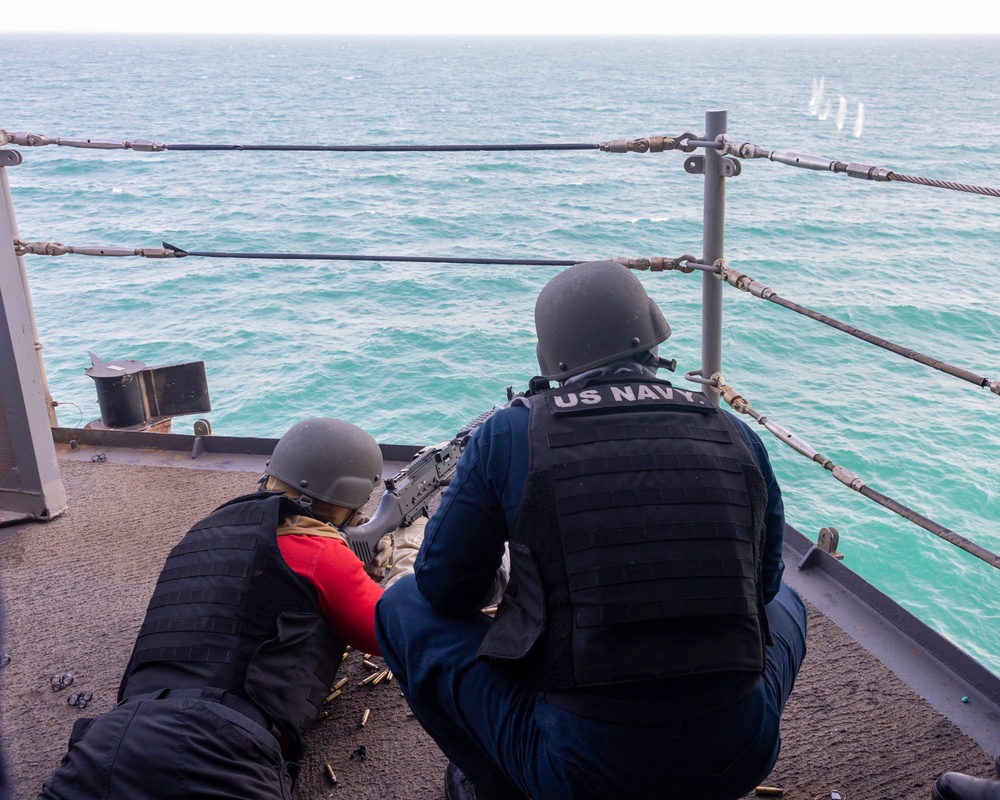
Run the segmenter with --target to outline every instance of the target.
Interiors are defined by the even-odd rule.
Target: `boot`
[[[973,777],[962,773],[954,772],[949,772],[942,775],[936,782],[932,790],[932,800],[1000,800],[1000,780],[990,780]]]
[[[476,800],[476,790],[474,785],[454,763],[449,762],[446,768],[445,775],[445,800]]]
[[[498,789],[494,787],[477,789],[470,779],[453,763],[449,761],[445,773],[445,800],[528,800],[528,798],[511,786],[506,789]]]

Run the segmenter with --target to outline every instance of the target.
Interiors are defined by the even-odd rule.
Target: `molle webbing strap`
[[[244,593],[238,590],[224,589],[204,589],[166,593],[152,598],[149,605],[149,610],[172,605],[195,604],[218,604],[236,606],[242,605]]]
[[[249,570],[249,560],[242,554],[256,550],[258,539],[255,535],[208,535],[201,538],[196,538],[181,542],[171,550],[157,583],[202,576],[217,575],[239,578],[245,578]],[[170,564],[188,555],[207,552],[220,553],[227,550],[234,551],[240,554],[239,560],[232,562],[218,562],[214,564],[171,568]],[[237,520],[236,524],[242,525],[251,524],[249,520],[256,519],[259,525],[262,517],[261,512],[249,513],[232,511],[228,513],[215,516],[224,520]],[[206,530],[212,528],[201,523],[194,530]]]
[[[609,528],[564,534],[563,541],[566,552],[570,553],[594,547],[614,547],[627,544],[635,544],[649,541],[651,536],[658,532],[665,530],[672,540],[709,539],[727,540],[732,539],[745,542],[753,542],[753,532],[750,526],[725,522],[715,522],[705,521],[680,523],[671,521],[667,526],[662,523]]]
[[[135,651],[133,659],[133,667],[148,662],[193,662],[216,663],[231,663],[234,656],[234,650],[227,648],[197,647],[158,647]]]
[[[581,628],[589,628],[620,625],[672,618],[687,618],[703,616],[732,615],[756,616],[757,610],[755,599],[746,597],[713,598],[688,598],[659,603],[650,603],[580,609],[575,612],[576,623]]]
[[[264,515],[259,508],[235,506],[220,513],[214,513],[198,522],[190,529],[189,533],[204,529],[247,525],[258,526],[263,523]]]
[[[242,563],[222,562],[224,563],[202,564],[172,568],[163,570],[158,580],[158,584],[174,580],[208,576],[221,576],[239,578],[246,578],[250,570],[250,564]]]
[[[582,495],[557,498],[558,509],[560,513],[570,514],[617,508],[628,508],[643,505],[658,505],[719,504],[749,507],[749,495],[745,491],[715,488],[691,488],[669,489],[644,487],[639,489]]]
[[[547,445],[553,448],[577,446],[599,442],[630,441],[649,439],[684,439],[729,444],[732,440],[727,431],[698,428],[684,425],[643,424],[635,425],[609,425],[583,430],[548,434]]]
[[[570,585],[572,589],[584,589],[617,584],[664,579],[710,579],[718,577],[738,577],[754,580],[754,565],[745,561],[727,560],[716,560],[678,560],[627,564],[602,567],[577,572],[570,574]]]
[[[570,478],[591,474],[599,474],[609,472],[683,470],[708,470],[738,473],[742,470],[741,464],[737,459],[695,454],[635,454],[613,458],[599,458],[583,460],[566,464],[555,464],[551,472],[556,479]]]
[[[201,539],[179,543],[171,551],[170,556],[177,556],[195,552],[201,552],[207,550],[220,550],[224,549],[245,550],[254,550],[257,545],[257,537],[250,535],[239,536],[233,535],[232,536],[208,537]],[[207,528],[203,525],[196,530],[203,530]]]
[[[138,636],[160,633],[189,632],[193,631],[232,634],[236,634],[237,624],[235,620],[223,619],[208,617],[188,617],[186,618],[174,618],[158,621],[147,621],[140,628]]]

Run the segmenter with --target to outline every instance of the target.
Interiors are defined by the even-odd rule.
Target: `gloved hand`
[[[381,582],[386,576],[389,571],[389,566],[392,553],[392,534],[386,534],[376,543],[375,555],[373,559],[363,567],[368,576],[377,582]]]
[[[392,534],[393,538],[392,564],[387,578],[382,586],[386,589],[405,575],[412,573],[417,554],[423,541],[424,531],[428,518],[420,516],[408,526],[399,528]]]

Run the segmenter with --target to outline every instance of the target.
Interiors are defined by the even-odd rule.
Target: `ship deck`
[[[109,710],[157,575],[167,552],[193,522],[227,499],[253,489],[266,457],[257,453],[219,453],[188,443],[174,451],[97,443],[63,432],[57,456],[70,507],[56,519],[42,523],[0,517],[0,573],[6,605],[6,650],[11,660],[2,670],[2,732],[15,798],[33,798],[62,757],[74,719]],[[791,536],[785,576],[810,603],[809,653],[783,718],[783,752],[766,784],[782,788],[787,800],[812,800],[838,790],[845,799],[927,798],[937,775],[952,769],[992,777],[993,757],[1000,748],[1000,719],[996,677],[963,663],[961,657],[917,629],[894,606],[882,607],[837,572],[841,565],[821,552],[810,559],[822,568],[798,570],[803,543]],[[358,685],[372,671],[362,664],[362,654],[351,653],[339,674],[351,678],[308,737],[308,751],[294,794],[295,799],[335,797],[434,800],[443,797],[444,757],[411,717],[395,684]],[[85,711],[66,703],[70,692],[90,691],[94,697]],[[75,677],[71,687],[54,692],[49,678],[69,672]],[[327,776],[327,764],[337,774],[336,785]],[[364,709],[371,709],[367,724],[360,725]],[[402,463],[387,463],[387,475]]]

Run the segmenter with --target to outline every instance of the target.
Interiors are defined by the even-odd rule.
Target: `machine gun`
[[[449,483],[455,472],[458,461],[474,431],[498,409],[494,408],[478,416],[453,438],[424,448],[417,453],[409,464],[394,476],[385,480],[385,491],[372,518],[366,524],[344,528],[351,548],[365,564],[374,559],[377,542],[385,535],[423,515],[435,494]]]

